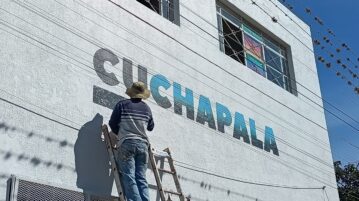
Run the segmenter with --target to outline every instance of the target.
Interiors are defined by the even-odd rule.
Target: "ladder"
[[[173,161],[169,148],[166,148],[166,149],[162,151],[158,151],[154,149],[150,146],[149,151],[149,157],[151,164],[152,170],[153,170],[157,185],[158,190],[162,201],[166,201],[165,198],[165,193],[167,193],[168,197],[167,201],[171,201],[172,200],[170,195],[174,195],[179,197],[180,201],[185,201],[185,197],[183,193],[180,185],[179,180]],[[167,189],[164,189],[161,182],[159,172],[167,173],[172,175],[176,187],[176,191],[172,191]],[[155,156],[159,158],[167,159],[168,162],[171,170],[167,170],[163,169],[157,167],[155,160]],[[190,201],[188,197],[186,201]]]
[[[179,197],[180,201],[190,201],[189,197],[185,198],[180,185],[179,180],[169,148],[162,151],[158,151],[151,147],[151,144],[149,147],[149,158],[151,165],[155,178],[157,185],[157,189],[159,193],[161,201],[173,201],[172,200],[170,195],[174,195]],[[112,143],[109,131],[107,125],[103,125],[102,130],[106,144],[107,149],[110,157],[111,166],[114,173],[115,182],[116,184],[117,190],[119,194],[119,201],[126,201],[122,188],[119,172],[117,168],[114,151],[114,144]],[[168,190],[163,188],[159,172],[170,174],[173,176],[174,182],[176,187],[176,191]],[[165,159],[169,162],[170,170],[166,170],[164,169],[158,168],[155,161],[155,157]],[[166,200],[165,193],[168,194],[167,200]]]
[[[112,170],[114,174],[115,183],[117,188],[117,191],[119,195],[119,201],[126,201],[123,191],[120,178],[119,171],[118,171],[115,157],[114,150],[113,150],[115,146],[112,142],[108,129],[107,125],[103,125],[102,127],[102,131],[104,136],[104,138],[106,145],[107,150],[109,154],[111,166]]]

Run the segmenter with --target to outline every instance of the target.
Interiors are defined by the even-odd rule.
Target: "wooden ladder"
[[[174,195],[179,197],[180,201],[190,201],[190,199],[185,197],[183,193],[180,185],[179,180],[173,161],[169,148],[166,148],[166,149],[162,151],[158,151],[154,149],[150,146],[149,150],[149,154],[152,170],[153,170],[157,185],[158,190],[162,201],[170,201],[172,200],[170,195]],[[172,175],[176,187],[176,191],[173,191],[168,189],[164,189],[160,178],[159,172],[167,173]],[[162,169],[163,168],[158,168],[155,161],[155,156],[159,158],[167,159],[168,162],[170,167],[170,170]],[[166,200],[165,195],[166,192],[168,195],[168,199]]]
[[[107,125],[103,125],[102,128],[102,132],[103,132],[106,145],[108,153],[109,153],[110,161],[112,170],[114,174],[115,183],[116,185],[119,196],[119,201],[126,201],[123,191],[120,178],[119,172],[117,168],[116,160],[113,148],[116,146],[112,143],[109,131]]]
[[[179,197],[180,201],[190,201],[190,198],[185,198],[180,185],[179,180],[169,148],[162,151],[158,151],[149,146],[149,158],[151,165],[155,178],[157,185],[157,189],[159,193],[161,200],[162,201],[170,201],[172,200],[170,195],[174,195]],[[112,143],[109,131],[107,125],[103,125],[102,130],[106,144],[107,149],[109,154],[111,165],[114,175],[116,187],[119,194],[119,201],[126,201],[123,191],[122,187],[119,173],[116,162],[114,151],[115,144]],[[159,172],[170,174],[173,176],[174,182],[176,187],[176,191],[169,190],[163,188]],[[171,170],[167,170],[158,168],[155,161],[155,157],[163,159],[167,159]],[[165,193],[168,194],[167,200],[165,197]]]

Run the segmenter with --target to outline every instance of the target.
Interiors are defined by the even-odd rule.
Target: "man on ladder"
[[[123,186],[123,188],[127,201],[149,201],[149,197],[148,184],[146,178],[146,170],[149,156],[148,155],[149,142],[145,130],[152,131],[154,127],[154,123],[151,110],[147,104],[142,101],[142,99],[146,99],[150,96],[150,92],[142,82],[134,82],[132,87],[126,90],[126,94],[129,95],[130,99],[123,100],[118,102],[114,109],[109,122],[109,125],[113,133],[115,133],[118,137],[117,145],[118,149],[118,155],[116,158],[117,165],[121,174],[121,179]]]

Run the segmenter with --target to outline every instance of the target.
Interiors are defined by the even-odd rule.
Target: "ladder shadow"
[[[94,195],[110,197],[111,195],[114,178],[113,173],[110,169],[109,158],[107,150],[105,145],[101,138],[102,132],[101,128],[103,123],[103,118],[100,114],[96,114],[94,118],[90,121],[83,125],[79,131],[77,140],[76,140],[74,148],[75,160],[75,168],[77,175],[77,180],[76,184],[78,188],[82,189],[85,194],[90,195]]]

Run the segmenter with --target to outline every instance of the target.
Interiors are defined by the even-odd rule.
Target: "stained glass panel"
[[[244,34],[244,45],[246,50],[251,52],[254,55],[260,59],[263,60],[262,49],[262,44],[258,42],[258,41],[254,39],[250,36],[245,33]]]
[[[259,60],[250,54],[247,53],[246,55],[247,67],[248,67],[264,77],[265,77],[265,73],[264,64]]]
[[[263,41],[263,39],[261,35],[257,33],[253,30],[244,24],[243,23],[243,28],[244,32],[248,33],[248,34],[259,41]]]

